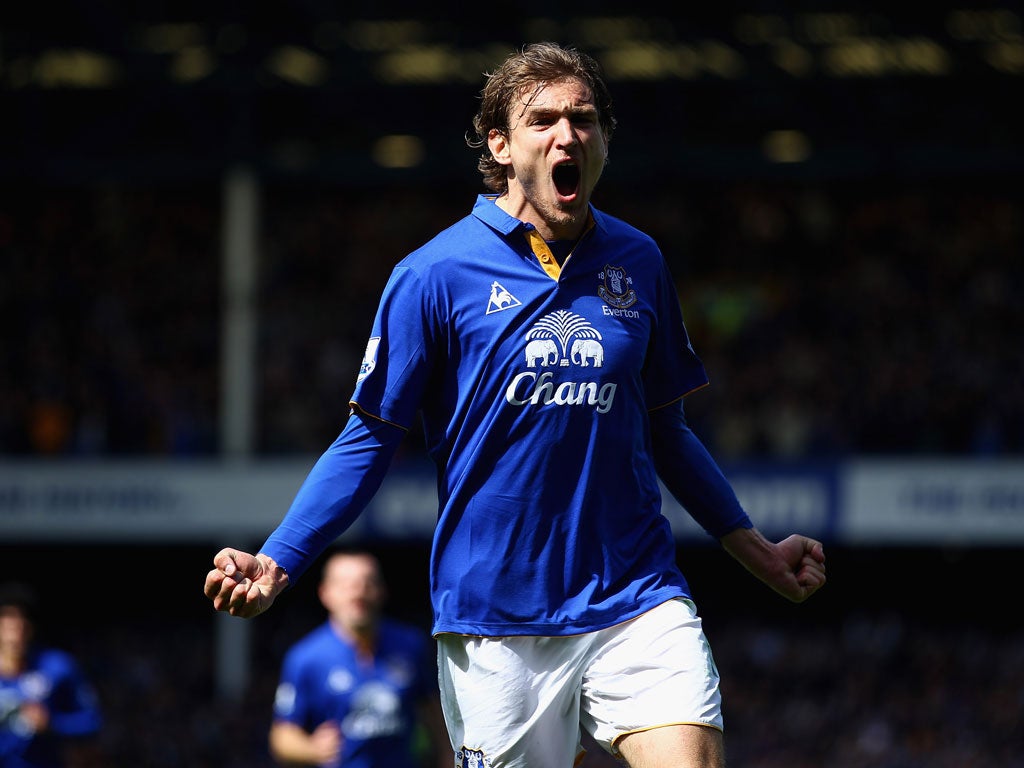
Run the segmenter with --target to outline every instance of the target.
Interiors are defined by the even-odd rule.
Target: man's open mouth
[[[553,179],[557,192],[562,196],[568,197],[574,195],[577,190],[580,178],[580,173],[576,163],[568,162],[557,165],[553,171]]]

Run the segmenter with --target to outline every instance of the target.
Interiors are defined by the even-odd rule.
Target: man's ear
[[[491,129],[488,134],[488,147],[492,155],[497,162],[502,165],[509,165],[511,161],[508,138],[502,133],[496,129]]]

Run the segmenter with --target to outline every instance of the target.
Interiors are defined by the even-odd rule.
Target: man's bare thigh
[[[617,742],[617,747],[630,768],[724,768],[725,763],[722,731],[710,726],[696,725],[669,725],[629,734]]]

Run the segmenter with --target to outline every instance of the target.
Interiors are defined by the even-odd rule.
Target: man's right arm
[[[404,429],[354,410],[338,438],[321,456],[308,474],[286,514],[256,555],[229,548],[218,553],[206,578],[205,593],[217,610],[243,617],[255,616],[269,608],[278,594],[297,580],[321,553],[346,530],[364,509],[381,485],[395,453],[406,433]]]
[[[271,727],[269,735],[269,745],[272,756],[280,763],[288,765],[325,765],[334,763],[341,749],[342,739],[337,723],[329,721],[320,724],[312,733],[308,733],[298,725],[288,721],[276,720]]]
[[[288,512],[260,549],[286,570],[292,582],[296,581],[320,554],[346,530],[363,511],[379,488],[407,430],[354,409],[340,435],[315,464],[297,493]]]

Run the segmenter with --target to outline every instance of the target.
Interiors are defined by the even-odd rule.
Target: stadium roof
[[[360,180],[475,173],[463,142],[484,72],[525,40],[551,39],[577,45],[598,57],[612,85],[621,126],[613,157],[617,173],[639,174],[656,165],[660,173],[728,175],[756,173],[854,174],[885,168],[913,173],[933,168],[1020,172],[1024,126],[1015,106],[1024,85],[1024,17],[1015,3],[914,6],[914,12],[850,2],[814,3],[804,11],[776,2],[668,13],[635,3],[520,4],[512,19],[445,4],[390,3],[356,11],[313,0],[283,4],[243,3],[123,3],[76,0],[55,11],[46,4],[8,4],[0,13],[0,162],[14,175],[71,180],[114,174],[166,176],[219,173],[227,163],[248,162],[272,173]]]

